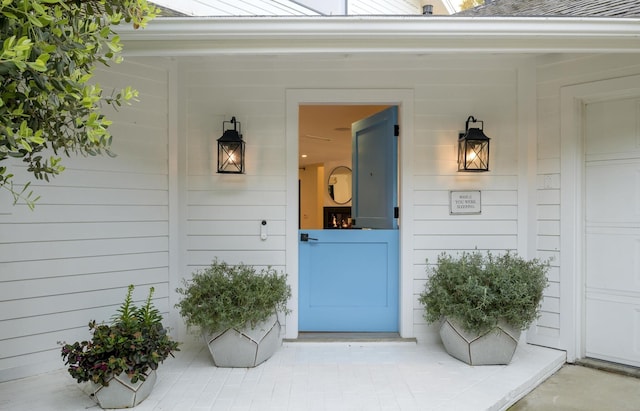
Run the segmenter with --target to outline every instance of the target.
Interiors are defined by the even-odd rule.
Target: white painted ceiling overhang
[[[640,19],[599,18],[511,18],[416,17],[257,17],[203,18],[158,18],[143,29],[135,30],[125,24],[117,30],[125,43],[125,55],[156,56],[253,55],[347,53],[353,54],[388,53],[414,54],[433,53],[634,53],[640,52]]]

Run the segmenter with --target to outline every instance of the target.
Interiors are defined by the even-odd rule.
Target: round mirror
[[[351,201],[352,193],[352,170],[348,167],[344,166],[340,166],[333,169],[328,180],[328,189],[330,197],[338,204],[345,204]]]

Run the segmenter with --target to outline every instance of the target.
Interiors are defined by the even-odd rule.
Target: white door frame
[[[561,347],[567,350],[567,361],[572,362],[585,356],[585,290],[586,280],[584,274],[584,212],[585,208],[584,167],[585,158],[583,133],[584,107],[589,102],[637,96],[640,92],[640,75],[635,75],[563,87],[561,91],[561,202],[560,215],[561,223],[560,268],[561,287],[560,294],[560,337]]]
[[[292,290],[292,297],[288,304],[291,311],[286,320],[285,334],[286,338],[297,338],[298,334],[298,205],[298,132],[299,128],[298,109],[301,104],[356,105],[397,105],[399,109],[400,136],[399,141],[399,193],[400,223],[399,300],[399,333],[404,338],[414,337],[413,320],[413,229],[411,223],[401,224],[413,221],[413,193],[412,189],[413,147],[414,93],[412,89],[288,89],[286,93],[286,125],[285,129],[286,159],[286,238],[285,243],[286,251],[286,270]]]

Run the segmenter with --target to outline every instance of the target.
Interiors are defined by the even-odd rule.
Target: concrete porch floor
[[[384,342],[286,342],[272,358],[254,369],[227,369],[214,367],[208,351],[201,343],[185,343],[177,354],[159,367],[157,384],[150,396],[138,406],[135,410],[216,410],[288,410],[303,411],[326,410],[395,410],[406,411],[453,410],[458,411],[505,410],[560,368],[565,362],[565,352],[521,343],[510,366],[469,366],[449,356],[440,344],[417,344],[413,342]],[[57,371],[0,384],[0,410],[53,410],[76,411],[99,408],[94,401],[82,392],[79,386],[64,369]]]

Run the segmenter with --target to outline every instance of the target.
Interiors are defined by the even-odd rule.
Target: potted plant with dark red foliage
[[[168,329],[162,325],[162,316],[152,303],[153,287],[151,287],[144,305],[137,307],[134,303],[132,297],[134,286],[130,284],[126,297],[109,324],[98,324],[94,321],[89,322],[89,328],[92,335],[91,339],[70,344],[62,343],[61,354],[70,375],[80,383],[86,382],[90,384],[88,388],[90,393],[102,408],[128,408],[136,406],[150,394],[156,379],[156,369],[169,355],[173,356],[173,351],[179,351],[178,342],[172,340],[168,333]]]

